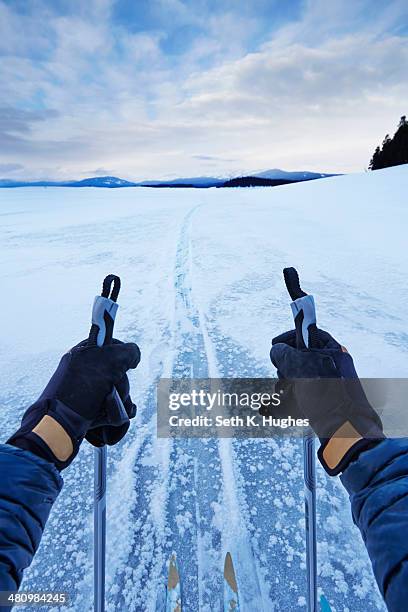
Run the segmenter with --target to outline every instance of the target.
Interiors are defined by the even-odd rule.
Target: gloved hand
[[[117,389],[129,418],[135,417],[136,408],[132,402],[129,393],[129,384],[126,372],[137,367],[140,360],[140,350],[135,343],[123,343],[114,339],[112,344],[100,347],[96,346],[89,346],[88,341],[82,342],[63,356],[56,370],[40,397],[24,414],[20,429],[9,439],[8,443],[31,451],[54,463],[59,470],[66,468],[74,459],[85,436],[98,446],[107,443],[113,444],[120,440],[127,431],[129,424],[115,428],[109,422],[110,407],[113,401],[113,387]],[[47,414],[58,423],[72,440],[73,453],[62,462],[33,430]]]
[[[113,445],[120,441],[127,432],[130,426],[130,421],[120,425],[115,424],[113,416],[117,414],[116,400],[113,393],[110,393],[105,400],[101,411],[97,418],[93,422],[86,435],[85,438],[89,443],[96,447],[100,447],[106,444]],[[131,419],[135,417],[137,409],[130,396],[130,388],[128,378],[126,374],[115,387],[125,408],[128,418]]]
[[[318,329],[314,341],[314,348],[297,349],[295,329],[273,338],[270,357],[280,379],[300,379],[293,382],[293,390],[298,406],[320,439],[321,446],[318,452],[318,457],[326,471],[331,475],[338,475],[361,452],[384,438],[381,420],[368,401],[357,375],[351,355],[328,333]],[[355,443],[345,444],[346,451],[335,466],[329,466],[325,459],[324,452],[331,439],[340,430],[346,438],[355,438]]]

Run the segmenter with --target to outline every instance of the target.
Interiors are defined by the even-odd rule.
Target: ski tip
[[[171,556],[169,563],[168,580],[168,589],[173,590],[177,588],[180,582],[180,580],[176,560],[176,555],[173,553]]]
[[[321,612],[331,612],[331,608],[329,603],[325,596],[321,594],[320,599],[320,606]]]
[[[224,577],[226,581],[234,593],[238,594],[238,589],[232,558],[230,552],[227,552],[225,557],[224,568]]]

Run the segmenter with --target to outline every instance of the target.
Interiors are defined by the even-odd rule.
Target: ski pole
[[[316,478],[314,433],[309,431],[303,436],[304,481],[305,485],[305,511],[306,533],[306,557],[308,604],[308,612],[317,612],[317,551],[316,528]],[[313,341],[317,332],[315,304],[312,296],[307,294],[300,288],[299,277],[295,268],[285,268],[283,272],[286,286],[292,300],[291,307],[294,319],[296,331],[296,342],[298,348],[307,348],[313,345]]]
[[[303,438],[304,471],[305,493],[305,510],[306,532],[306,551],[308,608],[309,612],[315,612],[317,609],[317,549],[316,526],[316,484],[315,451],[314,434],[306,433]]]
[[[105,574],[106,552],[106,482],[107,460],[107,451],[106,446],[94,449],[94,608],[95,612],[103,612],[105,600]]]
[[[104,445],[95,448],[94,455],[94,608],[95,612],[104,612],[105,606],[105,572],[106,550],[106,484],[107,462],[107,449]],[[95,297],[92,313],[92,324],[89,336],[88,343],[92,345],[102,346],[111,343],[112,339],[115,318],[118,308],[117,300],[120,289],[120,278],[114,275],[108,275],[104,281],[101,295]],[[120,425],[126,422],[129,418],[117,391],[114,387],[113,391],[114,405],[113,414],[109,414],[109,423],[113,425]]]

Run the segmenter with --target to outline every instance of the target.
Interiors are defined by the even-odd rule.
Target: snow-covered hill
[[[200,441],[156,440],[156,382],[162,376],[268,376],[273,373],[269,358],[270,337],[291,326],[291,315],[281,273],[283,266],[294,265],[300,270],[304,287],[315,295],[320,325],[329,330],[348,347],[362,376],[405,376],[408,342],[403,304],[407,303],[406,247],[408,168],[400,167],[373,173],[332,178],[269,189],[227,190],[162,190],[32,189],[0,191],[2,258],[0,266],[3,329],[0,356],[1,431],[4,440],[16,428],[24,408],[38,396],[63,351],[87,335],[92,301],[106,273],[120,274],[123,284],[116,336],[140,343],[142,363],[130,379],[139,410],[128,437],[109,452],[108,531],[108,610],[155,611],[163,591],[168,557],[177,552],[186,610],[220,610],[223,554],[232,551],[245,611],[305,610],[305,566],[302,464],[299,440]],[[25,580],[25,589],[71,591],[73,610],[92,610],[92,449],[84,443],[78,459],[65,473],[65,487],[53,511],[37,557]],[[318,471],[318,501],[319,584],[336,610],[383,610],[363,544],[351,520],[348,499],[339,482]]]
[[[92,187],[109,188],[132,187],[137,186],[137,184],[117,177],[109,176],[100,176],[96,177],[92,177],[79,180],[57,181],[39,180],[41,181],[30,181],[6,179],[0,179],[0,188],[38,187]]]
[[[310,180],[335,176],[334,174],[320,173],[305,171],[286,171],[279,169],[273,169],[251,174],[252,176],[256,176],[261,178],[276,179],[282,179],[290,181],[295,181]]]

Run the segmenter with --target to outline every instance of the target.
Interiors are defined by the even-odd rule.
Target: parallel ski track
[[[169,534],[167,545],[168,556],[174,551],[177,555],[182,587],[183,608],[187,610],[215,610],[220,605],[216,600],[218,592],[220,603],[222,583],[218,563],[221,552],[221,534],[213,511],[218,508],[222,497],[221,464],[215,440],[178,439],[173,441],[173,448],[170,457],[171,473],[167,511]],[[206,347],[200,324],[199,313],[195,304],[192,289],[192,277],[191,240],[190,236],[191,220],[198,206],[188,212],[181,228],[175,263],[175,357],[172,374],[172,378],[204,378],[209,376]]]
[[[221,535],[214,523],[214,508],[220,507],[221,493],[221,470],[216,441],[186,440],[156,440],[155,389],[151,389],[146,398],[148,408],[144,431],[144,440],[137,445],[137,452],[132,452],[134,464],[134,484],[136,488],[131,512],[133,533],[127,558],[117,568],[116,577],[110,584],[109,602],[112,609],[123,609],[134,611],[159,610],[163,608],[168,559],[174,551],[178,557],[183,593],[183,609],[188,610],[214,610],[214,594],[219,593],[221,603],[222,581],[218,565],[221,549]],[[155,382],[163,376],[178,378],[208,377],[208,367],[203,339],[200,331],[198,314],[191,296],[190,220],[197,207],[193,207],[186,215],[181,226],[176,252],[174,273],[175,299],[172,335],[172,363],[162,364],[156,373]],[[144,460],[152,455],[152,466]],[[122,568],[125,561],[125,574]]]
[[[179,550],[181,579],[184,590],[184,604],[187,610],[207,610],[221,609],[222,587],[222,563],[226,550],[235,551],[247,560],[245,573],[242,577],[241,584],[253,610],[262,610],[262,596],[254,553],[245,523],[244,501],[240,490],[235,486],[237,475],[231,441],[227,440],[177,440],[173,452],[192,457],[191,476],[194,480],[195,494],[192,498],[195,502],[197,570],[191,561],[192,529],[189,538],[183,537],[181,550]],[[176,283],[176,319],[178,323],[178,358],[174,365],[173,376],[198,378],[219,376],[219,369],[212,344],[206,326],[204,315],[195,300],[194,290],[191,231],[192,218],[198,207],[194,207],[187,215],[181,229],[175,269]],[[179,486],[170,497],[170,517],[177,517],[177,506],[173,506],[173,494],[179,503],[181,491]],[[194,514],[193,502],[189,511],[185,506],[183,512]],[[183,558],[187,559],[187,567],[192,565],[194,569],[184,569]],[[191,495],[189,483],[185,481]],[[195,592],[198,584],[198,598]]]
[[[145,424],[145,438],[134,455],[135,486],[137,490],[131,512],[134,534],[124,572],[118,567],[118,575],[111,588],[110,602],[113,608],[141,612],[159,610],[163,608],[168,559],[173,552],[177,555],[182,588],[183,610],[209,612],[222,608],[222,565],[226,550],[247,559],[245,575],[238,578],[251,605],[248,609],[263,611],[262,598],[257,566],[246,525],[246,505],[242,492],[235,486],[237,469],[230,440],[196,439],[157,440],[155,428],[155,398],[152,390],[146,400],[152,408],[151,418]],[[175,296],[173,329],[171,333],[173,362],[162,367],[156,378],[170,375],[174,378],[196,378],[217,377],[219,372],[214,350],[206,328],[205,318],[195,300],[193,288],[191,231],[192,217],[200,206],[194,206],[186,215],[181,226],[175,257],[174,280]],[[147,465],[143,458],[153,456],[152,466]]]

